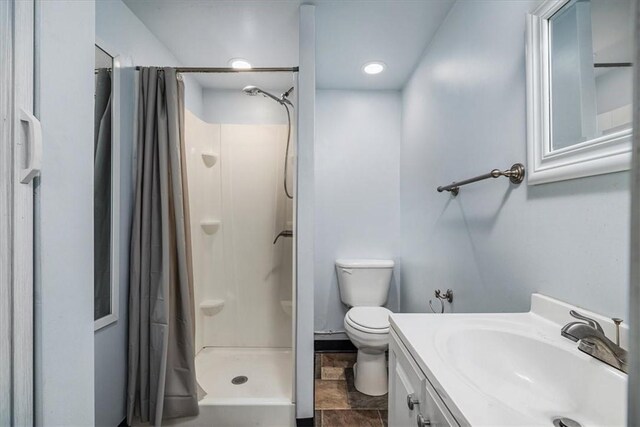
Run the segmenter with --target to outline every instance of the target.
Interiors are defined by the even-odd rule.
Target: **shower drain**
[[[248,381],[248,377],[246,376],[235,376],[231,381],[232,384],[236,385],[240,385],[245,383]]]

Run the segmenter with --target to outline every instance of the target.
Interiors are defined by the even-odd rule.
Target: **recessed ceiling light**
[[[251,69],[252,67],[250,63],[246,60],[241,58],[232,58],[232,59],[228,61],[232,68],[237,69]]]
[[[383,72],[386,67],[384,63],[379,61],[375,61],[373,62],[369,62],[365,64],[364,65],[362,69],[367,74],[374,75]]]

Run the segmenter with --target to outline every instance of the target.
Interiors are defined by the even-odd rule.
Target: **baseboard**
[[[348,352],[357,352],[357,348],[354,346],[350,340],[314,340],[314,352],[337,352],[341,351]]]
[[[314,427],[314,419],[315,418],[312,417],[308,418],[297,418],[296,421],[296,426],[299,427]]]

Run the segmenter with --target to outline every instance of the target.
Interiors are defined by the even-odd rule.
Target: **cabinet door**
[[[448,426],[458,426],[458,424],[435,391],[435,390],[427,379],[424,383],[423,403],[422,401],[421,404],[420,411],[425,422],[430,426]]]
[[[408,352],[395,333],[391,330],[389,348],[389,425],[393,427],[423,426],[452,427],[459,425],[453,417],[429,381]]]
[[[388,419],[390,427],[399,427],[416,426],[418,413],[420,408],[420,395],[423,389],[422,384],[424,377],[419,370],[415,370],[407,358],[406,358],[396,340],[392,337],[389,347],[389,410]],[[410,403],[411,398],[415,403]]]

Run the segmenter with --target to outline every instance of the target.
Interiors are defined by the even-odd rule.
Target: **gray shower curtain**
[[[194,307],[191,265],[187,243],[189,239],[187,216],[185,214],[186,184],[184,168],[184,86],[174,68],[149,68],[141,69],[139,88],[135,203],[132,223],[129,306],[129,354],[127,408],[127,420],[130,426],[135,417],[144,422],[160,425],[163,419],[197,415],[198,409],[194,359]]]
[[[109,69],[102,68],[97,71],[95,85],[94,134],[94,319],[98,319],[107,315],[111,312],[111,285],[110,281],[111,263],[110,251],[111,247],[111,132],[112,125],[111,118],[111,78]]]

